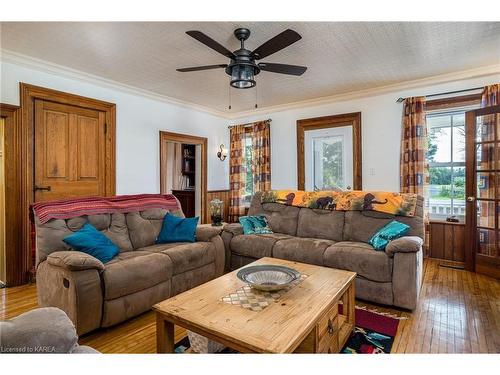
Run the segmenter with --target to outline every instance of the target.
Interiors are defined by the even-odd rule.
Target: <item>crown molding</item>
[[[300,101],[279,105],[264,107],[257,109],[239,112],[231,114],[230,119],[234,120],[258,115],[267,114],[293,109],[316,106],[338,102],[397,92],[410,89],[447,83],[497,74],[500,74],[500,64],[495,64],[477,68],[428,77],[420,79],[400,82],[393,84],[367,89],[355,91],[317,98]]]
[[[156,93],[95,75],[8,50],[0,48],[0,62],[5,62],[32,68],[47,73],[52,74],[103,87],[108,88],[143,97],[207,113],[224,119],[233,120],[294,109],[315,106],[379,95],[427,86],[446,83],[496,74],[500,74],[500,64],[496,64],[462,71],[433,76],[420,79],[401,82],[394,84],[311,99],[273,106],[269,106],[251,110],[229,113]]]
[[[85,83],[89,83],[101,87],[108,88],[154,100],[176,105],[191,109],[208,113],[212,115],[228,119],[230,118],[227,113],[207,107],[149,91],[102,77],[36,58],[8,50],[4,49],[0,49],[0,62],[10,63],[34,69],[49,74],[53,74]]]

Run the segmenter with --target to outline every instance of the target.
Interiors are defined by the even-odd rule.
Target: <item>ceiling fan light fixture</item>
[[[252,65],[242,64],[237,64],[232,67],[231,74],[231,78],[230,85],[235,88],[240,89],[245,89],[254,87],[256,85],[256,81],[254,79],[254,68]]]

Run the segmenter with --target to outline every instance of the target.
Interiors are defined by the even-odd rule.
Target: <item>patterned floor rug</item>
[[[341,354],[379,354],[390,353],[398,327],[401,318],[387,315],[361,307],[356,306],[355,315],[356,327],[341,352]],[[175,351],[179,353],[189,352],[190,343],[187,336],[176,344]],[[228,348],[227,348],[219,353],[238,353]],[[342,313],[342,306],[339,306],[339,312]]]

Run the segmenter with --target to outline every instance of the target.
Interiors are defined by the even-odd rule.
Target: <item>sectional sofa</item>
[[[236,269],[262,257],[273,257],[352,271],[357,273],[355,286],[357,298],[377,303],[411,309],[416,307],[422,279],[422,248],[424,232],[424,201],[422,197],[418,197],[416,212],[414,217],[397,216],[370,211],[333,211],[294,207],[276,203],[261,203],[261,193],[255,193],[247,215],[265,215],[274,234],[244,235],[240,224],[227,224],[222,235],[226,250],[226,269]],[[381,227],[395,219],[411,226],[407,236],[390,242],[385,251],[376,251],[367,241]]]
[[[155,240],[161,229],[163,219],[167,211],[162,208],[138,212],[103,214],[77,217],[69,219],[52,219],[42,225],[35,216],[37,280],[38,302],[41,307],[58,307],[67,314],[76,327],[78,334],[84,334],[100,327],[108,327],[140,314],[148,310],[156,303],[222,275],[224,270],[225,258],[224,244],[220,236],[221,228],[201,224],[196,231],[196,243],[183,243],[155,244]],[[120,254],[105,264],[87,254],[69,249],[62,240],[65,236],[79,230],[87,221],[111,239],[120,249]]]

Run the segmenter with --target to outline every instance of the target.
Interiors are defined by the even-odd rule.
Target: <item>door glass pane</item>
[[[478,248],[477,252],[484,255],[494,256],[496,255],[495,242],[495,231],[488,229],[478,228],[477,231],[478,235],[477,238]]]
[[[491,228],[495,228],[495,219],[496,209],[495,202],[477,200],[477,225],[483,227]]]
[[[485,116],[478,116],[476,119],[476,142],[495,141],[495,125],[494,121],[496,116],[494,115],[489,115]]]
[[[454,121],[453,134],[453,162],[465,162],[465,128],[462,121],[462,125],[456,126],[455,122],[457,117],[460,119],[461,118],[455,115],[453,121]],[[463,118],[463,113],[462,116]]]
[[[477,198],[495,199],[495,173],[485,172],[477,172]]]
[[[477,162],[477,170],[494,170],[494,157],[493,159],[494,152],[494,143],[487,143],[483,144],[476,144]]]
[[[313,178],[315,190],[329,190],[345,186],[344,175],[343,144],[343,136],[329,136],[331,137],[319,138],[315,138],[313,141],[314,167],[314,176]]]

